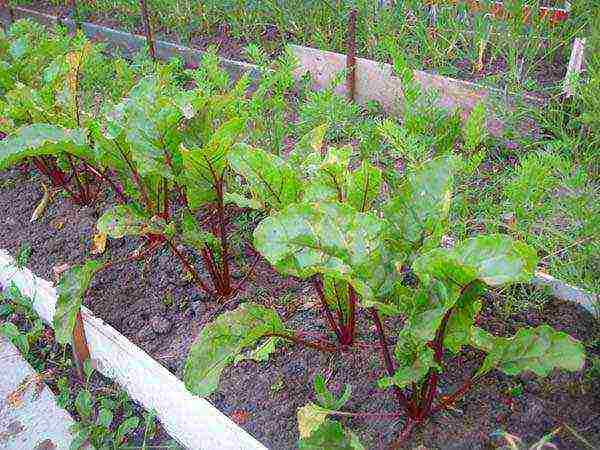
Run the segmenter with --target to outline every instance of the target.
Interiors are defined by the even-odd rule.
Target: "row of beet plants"
[[[27,79],[22,62],[37,52],[30,35],[22,32],[3,36],[1,75],[4,119],[10,122],[9,134],[0,145],[0,169],[29,159],[57,185],[65,189],[76,202],[90,201],[97,191],[85,186],[99,186],[112,192],[116,203],[97,220],[98,231],[116,239],[126,236],[141,238],[142,246],[129,257],[118,261],[92,259],[62,274],[54,326],[59,342],[70,343],[77,314],[94,275],[117,264],[148,257],[159,248],[168,247],[191,275],[196,287],[221,302],[236,295],[248,277],[234,285],[230,274],[231,248],[228,242],[228,203],[264,212],[264,218],[255,229],[253,246],[280,274],[308,280],[314,288],[328,332],[322,336],[289,327],[277,312],[259,303],[245,302],[204,326],[190,352],[183,375],[187,388],[203,397],[218,389],[220,377],[242,352],[253,351],[255,357],[265,361],[285,341],[326,353],[359,351],[376,343],[386,375],[377,386],[395,398],[395,411],[348,412],[342,409],[352,393],[349,386],[339,399],[328,390],[322,377],[315,378],[316,401],[297,410],[301,449],[363,448],[356,435],[334,418],[350,416],[405,419],[397,442],[407,439],[414,427],[458,402],[476,384],[495,369],[514,376],[527,370],[544,377],[556,368],[574,371],[582,369],[585,358],[582,343],[546,325],[521,329],[512,337],[495,336],[476,325],[487,289],[530,280],[537,264],[536,252],[522,242],[500,234],[476,236],[448,247],[441,244],[447,229],[455,179],[464,166],[455,150],[458,135],[430,142],[445,142],[425,157],[409,161],[401,174],[357,158],[351,146],[328,146],[325,141],[326,124],[305,135],[284,157],[279,149],[260,149],[250,135],[269,120],[264,102],[270,91],[292,89],[291,71],[270,73],[252,94],[248,77],[232,84],[210,57],[194,76],[194,86],[185,90],[164,65],[137,80],[123,98],[84,109],[82,74],[86,60],[98,50],[81,38],[64,38],[64,44],[51,49]],[[439,384],[453,357],[468,345],[487,354],[479,368],[454,391],[441,393]],[[201,269],[194,264],[186,248],[201,256]],[[386,319],[402,317],[401,325],[385,326]],[[373,327],[358,327],[359,318],[372,321]]]

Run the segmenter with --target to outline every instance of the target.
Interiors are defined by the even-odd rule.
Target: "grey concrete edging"
[[[69,428],[75,423],[67,411],[57,405],[56,398],[44,382],[43,375],[36,372],[8,339],[0,334],[0,371],[2,375],[0,379],[0,448],[7,450],[19,450],[28,449],[41,450],[46,449],[69,450],[74,437]]]

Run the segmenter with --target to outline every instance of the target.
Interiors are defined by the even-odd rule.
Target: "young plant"
[[[453,174],[458,164],[454,157],[445,155],[409,168],[399,189],[375,211],[362,211],[353,204],[324,196],[321,200],[292,203],[263,220],[255,230],[255,247],[281,273],[308,279],[317,275],[351,287],[356,294],[355,307],[363,309],[374,325],[386,376],[378,381],[378,387],[393,394],[397,409],[390,413],[347,413],[336,411],[342,404],[326,404],[300,415],[311,417],[311,425],[301,424],[301,448],[319,448],[314,442],[328,443],[328,448],[359,448],[356,438],[327,416],[354,415],[365,417],[405,417],[404,428],[399,432],[398,443],[407,439],[414,427],[455,404],[476,384],[495,369],[514,376],[527,370],[544,377],[555,368],[576,371],[583,367],[585,357],[582,343],[545,325],[522,328],[512,337],[495,336],[475,325],[486,288],[529,281],[535,269],[538,257],[527,245],[503,235],[476,236],[449,248],[440,248],[441,239],[447,228],[447,216],[450,204]],[[224,314],[203,328],[188,357],[183,377],[189,390],[204,396],[216,390],[221,371],[245,349],[275,337],[326,352],[335,352],[345,348],[325,338],[290,329],[275,312],[257,304],[245,303],[235,310]],[[480,367],[455,391],[441,393],[439,387],[451,354],[459,353],[467,345],[487,353]],[[396,334],[394,351],[391,347],[382,316],[403,316],[404,324]],[[264,359],[277,348],[265,342],[256,349]],[[320,188],[317,192],[334,193]]]
[[[81,82],[87,60],[99,50],[82,38],[72,39],[60,34],[50,36],[33,26],[25,33],[22,28],[30,22],[17,22],[11,29],[7,43],[9,51],[4,53],[0,73],[0,89],[4,92],[1,106],[3,118],[2,131],[9,134],[0,144],[0,170],[29,159],[41,173],[49,179],[53,188],[65,190],[75,203],[84,205],[92,203],[98,194],[97,177],[88,167],[91,156],[83,151],[85,138],[81,131],[89,117],[83,110]],[[32,67],[37,71],[31,73]]]
[[[321,125],[301,139],[290,155],[290,163],[263,150],[246,146],[239,146],[230,152],[229,159],[231,167],[246,180],[249,197],[238,196],[231,199],[241,206],[261,208],[267,211],[280,211],[297,202],[336,202],[342,204],[347,204],[360,211],[368,211],[379,193],[382,181],[382,172],[366,161],[356,170],[350,170],[351,147],[330,148],[324,156],[320,153],[327,127]],[[355,335],[357,294],[355,288],[347,282],[330,277],[328,273],[315,271],[309,274],[301,274],[291,270],[280,269],[285,274],[311,278],[322,307],[324,318],[342,346],[353,346]],[[305,173],[303,180],[299,173]]]

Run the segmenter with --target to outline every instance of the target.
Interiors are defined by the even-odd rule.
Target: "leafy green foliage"
[[[279,157],[263,150],[245,145],[238,145],[231,150],[228,157],[231,167],[247,181],[252,199],[256,200],[262,208],[280,210],[300,200],[303,189],[302,182],[297,172],[286,161]],[[248,206],[241,202],[240,206]]]
[[[159,234],[165,232],[166,225],[162,219],[157,217],[151,218],[146,217],[144,213],[137,211],[132,207],[128,205],[117,205],[103,214],[98,220],[96,226],[99,232],[104,233],[113,238],[117,239],[126,236],[131,236],[153,234]]]
[[[491,286],[499,286],[503,284],[529,281],[532,276],[538,260],[535,251],[525,244],[514,240],[504,235],[491,235],[472,238],[451,249],[437,249],[427,253],[416,260],[413,266],[416,274],[425,282],[432,277],[443,280],[458,286],[465,286],[476,280],[480,280]]]
[[[56,310],[53,319],[53,326],[57,341],[62,344],[70,344],[72,340],[73,331],[78,314],[86,292],[91,282],[94,275],[101,265],[98,261],[88,260],[85,264],[72,267],[62,274],[61,278],[58,285],[58,298],[56,306]]]
[[[344,429],[339,422],[329,419],[325,419],[319,426],[312,430],[309,436],[303,437],[302,436],[298,444],[301,450],[333,449],[338,450],[360,450],[364,449],[356,437],[349,431]]]
[[[235,310],[223,314],[202,329],[188,356],[184,371],[184,380],[187,388],[194,393],[201,396],[207,396],[218,388],[218,383],[222,372],[244,349],[257,343],[261,338],[270,333],[282,333],[287,331],[277,313],[260,305],[251,303],[244,303]]]
[[[391,237],[397,246],[397,250],[403,253],[408,257],[414,257],[415,253],[436,247],[440,244],[441,238],[447,227],[447,219],[450,205],[454,176],[457,160],[449,155],[433,159],[414,168],[410,168],[403,183],[394,197],[387,202],[383,209],[385,217],[391,225]]]
[[[387,295],[394,281],[394,273],[390,271],[391,257],[384,243],[380,238],[386,226],[385,222],[371,214],[358,212],[350,206],[337,203],[301,203],[292,205],[279,213],[265,219],[255,230],[255,247],[278,271],[290,275],[306,278],[316,274],[323,274],[349,283],[366,299],[373,299]]]
[[[74,155],[84,157],[89,156],[90,152],[86,140],[84,133],[80,130],[72,130],[45,124],[34,124],[20,129],[17,134],[9,136],[7,139],[0,141],[0,169],[5,169],[19,162],[25,158],[33,156],[55,156],[65,152]]]
[[[483,374],[495,368],[509,375],[517,375],[525,371],[531,371],[540,376],[547,376],[555,367],[570,371],[577,371],[582,370],[585,363],[585,353],[583,345],[564,332],[557,332],[547,325],[542,325],[534,328],[523,328],[518,331],[515,336],[509,338],[499,337],[488,337],[492,345],[478,373]]]
[[[463,135],[464,147],[468,152],[473,152],[479,149],[481,145],[483,145],[486,138],[487,129],[486,128],[486,115],[485,104],[482,102],[478,102],[471,112],[462,129]]]

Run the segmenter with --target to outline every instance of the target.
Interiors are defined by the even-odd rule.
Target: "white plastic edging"
[[[149,410],[154,410],[165,429],[171,436],[188,449],[211,450],[267,450],[264,446],[207,401],[191,394],[180,380],[138,347],[109,325],[93,315],[91,311],[83,306],[82,313],[85,330],[92,361],[97,370],[120,385],[131,397]],[[23,295],[32,299],[35,310],[45,322],[51,323],[57,299],[57,293],[53,284],[34,275],[29,269],[16,267],[13,257],[5,250],[0,250],[0,285],[7,287],[14,284]]]
[[[548,288],[554,297],[564,301],[572,302],[579,305],[593,315],[600,317],[600,295],[588,292],[578,287],[573,286],[563,282],[543,272],[537,271],[534,276],[531,283],[535,286]]]

